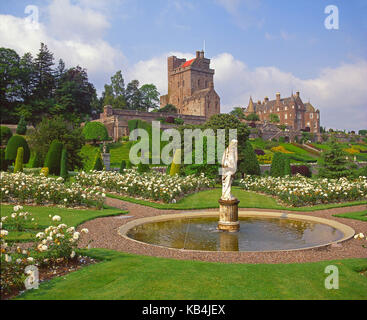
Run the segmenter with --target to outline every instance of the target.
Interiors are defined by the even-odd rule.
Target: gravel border
[[[213,262],[258,264],[263,263],[271,264],[292,263],[300,263],[335,260],[353,258],[367,258],[367,249],[363,248],[361,242],[352,238],[342,243],[335,244],[318,248],[293,251],[265,252],[203,252],[189,251],[158,247],[140,243],[130,239],[125,238],[118,234],[120,227],[127,223],[140,218],[151,217],[163,215],[176,215],[180,212],[176,210],[161,210],[115,199],[107,198],[106,203],[107,205],[129,211],[128,217],[110,217],[98,218],[83,224],[77,229],[88,228],[90,232],[82,237],[81,247],[85,247],[91,240],[90,248],[99,248],[110,249],[128,253],[167,258],[172,258],[182,260],[193,260]],[[358,233],[362,232],[367,234],[367,223],[362,221],[357,220],[333,217],[333,215],[351,212],[357,212],[367,210],[367,205],[350,207],[338,208],[312,212],[302,212],[271,210],[265,209],[241,209],[241,211],[274,212],[280,212],[298,215],[304,215],[311,216],[333,220],[351,227]],[[217,212],[218,209],[195,211],[183,211],[183,213],[198,212]]]

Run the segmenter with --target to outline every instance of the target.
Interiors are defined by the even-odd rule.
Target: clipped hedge
[[[5,158],[5,153],[4,149],[0,149],[0,171],[7,171],[8,167],[8,162]]]
[[[14,168],[14,173],[23,172],[23,159],[24,151],[23,147],[19,147],[17,151],[17,155]]]
[[[109,137],[107,129],[105,125],[99,122],[88,122],[84,127],[82,132],[86,140],[93,141],[105,141],[109,139]]]
[[[45,160],[44,167],[48,167],[49,171],[49,174],[60,175],[60,168],[61,158],[63,147],[62,143],[58,140],[54,140],[51,144]]]
[[[5,159],[12,162],[16,160],[17,155],[17,151],[19,147],[23,147],[24,150],[23,161],[24,164],[28,163],[30,158],[30,150],[27,142],[23,137],[18,135],[13,135],[9,140],[7,144],[5,152]]]
[[[95,158],[93,168],[93,170],[99,171],[103,171],[104,168],[100,153],[98,152],[97,151]]]
[[[291,175],[290,160],[287,156],[279,152],[278,152],[274,154],[273,160],[271,166],[270,175],[274,177],[282,177],[286,175]]]
[[[67,150],[64,148],[62,151],[60,167],[60,176],[66,180],[68,179],[69,175],[68,176],[67,159]]]
[[[0,126],[0,141],[1,145],[5,145],[12,136],[13,135],[10,129],[11,128],[9,128],[5,126]]]

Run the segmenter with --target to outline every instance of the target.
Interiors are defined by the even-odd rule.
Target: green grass
[[[344,218],[353,219],[361,221],[366,221],[367,223],[367,210],[360,212],[352,212],[343,214],[333,215],[336,217]]]
[[[134,255],[99,249],[94,249],[86,252],[86,254],[103,262],[89,266],[77,271],[41,284],[38,290],[27,291],[16,299],[41,300],[135,300],[210,300],[277,299],[367,299],[367,278],[358,273],[367,269],[367,259],[356,259],[299,264],[280,264],[276,265],[266,264],[251,265],[247,264],[226,264],[177,260]],[[339,270],[339,290],[327,290],[324,285],[326,277],[325,268],[330,265],[336,265]]]
[[[199,192],[188,196],[182,199],[177,204],[164,204],[151,202],[144,200],[138,200],[133,198],[110,194],[107,196],[118,199],[163,210],[194,210],[215,208],[219,208],[218,200],[221,196],[221,191],[220,187],[215,189]],[[281,206],[275,199],[269,196],[259,194],[252,192],[245,191],[238,187],[233,187],[233,195],[240,200],[239,208],[246,208],[273,209],[282,210],[297,211],[310,212],[320,210],[358,205],[367,203],[367,201],[357,201],[345,203],[333,204],[318,205],[310,207],[304,207],[294,208]]]
[[[6,238],[10,241],[27,241],[32,240],[33,235],[39,231],[48,227],[52,222],[49,216],[59,215],[62,219],[61,222],[67,224],[67,225],[76,227],[85,222],[91,220],[101,217],[112,216],[116,216],[128,213],[120,209],[111,208],[100,210],[83,210],[63,208],[34,206],[24,206],[24,210],[32,214],[31,218],[35,218],[38,224],[37,229],[28,229],[24,232],[9,232],[9,236]],[[13,212],[13,206],[9,205],[1,205],[1,217],[11,215]]]

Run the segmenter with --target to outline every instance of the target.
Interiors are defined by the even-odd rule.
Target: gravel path
[[[353,239],[349,240],[337,245],[314,249],[296,251],[278,252],[258,253],[238,252],[196,252],[157,247],[145,244],[138,243],[124,238],[118,234],[118,230],[122,225],[135,219],[154,216],[176,214],[180,211],[170,210],[160,210],[115,199],[108,198],[106,203],[111,206],[129,211],[130,218],[121,217],[111,217],[99,218],[85,223],[78,228],[89,228],[89,234],[83,236],[83,240],[80,246],[85,246],[91,240],[91,248],[105,248],[135,254],[178,259],[183,260],[193,260],[228,263],[249,263],[253,264],[264,263],[274,264],[283,263],[300,263],[351,258],[367,258],[367,249],[363,248],[361,241]],[[288,213],[320,217],[337,221],[345,224],[351,227],[358,233],[360,232],[367,233],[367,223],[350,219],[336,218],[331,215],[349,212],[356,212],[367,210],[367,205],[352,207],[340,208],[311,212],[290,212]],[[254,211],[280,212],[276,210],[246,209],[241,209],[241,211]],[[219,209],[213,209],[209,210],[202,210],[206,212],[211,211],[215,212]]]

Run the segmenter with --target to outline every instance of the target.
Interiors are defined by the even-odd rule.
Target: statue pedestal
[[[102,153],[102,157],[103,163],[106,169],[106,171],[110,171],[110,161],[111,155],[108,153]]]
[[[238,232],[240,228],[240,225],[238,217],[238,205],[240,201],[236,199],[232,200],[224,200],[220,199],[219,201],[220,207],[220,217],[218,226],[218,230],[226,231],[231,232]]]

